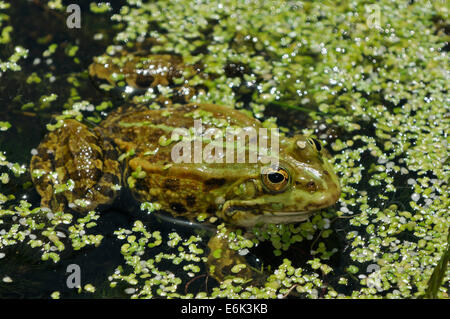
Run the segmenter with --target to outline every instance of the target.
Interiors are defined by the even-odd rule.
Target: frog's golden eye
[[[313,138],[308,138],[307,140],[319,153],[322,149],[322,146],[320,142],[317,140]]]
[[[284,191],[289,184],[290,179],[289,172],[285,169],[281,167],[269,168],[265,169],[261,175],[261,178],[264,185],[270,192],[280,192]]]

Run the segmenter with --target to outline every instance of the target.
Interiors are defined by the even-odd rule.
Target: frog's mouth
[[[315,212],[311,211],[296,211],[290,212],[280,211],[276,212],[272,211],[264,211],[263,213],[255,216],[256,222],[255,224],[264,223],[264,224],[269,223],[281,224],[301,222],[306,220]]]
[[[290,194],[277,196],[273,195],[263,200],[260,198],[248,200],[230,200],[224,203],[221,212],[217,213],[226,221],[239,226],[250,227],[257,225],[270,223],[277,224],[283,224],[301,222],[306,220],[312,215],[319,210],[333,205],[338,199],[340,195],[340,191],[320,192],[316,192],[312,194],[308,192],[302,192],[298,191],[295,197]],[[290,200],[295,205],[287,205]]]
[[[239,226],[246,227],[251,227],[257,225],[272,223],[277,224],[283,224],[301,222],[307,220],[315,211],[279,211],[257,210],[249,209],[249,207],[235,207],[228,207],[225,214],[222,218],[231,223]]]

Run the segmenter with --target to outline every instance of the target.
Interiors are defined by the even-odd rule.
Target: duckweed
[[[151,52],[173,52],[181,55],[187,64],[193,65],[201,61],[210,77],[184,76],[189,84],[205,87],[190,101],[236,106],[264,120],[264,127],[281,126],[320,138],[332,154],[332,163],[341,180],[342,195],[336,206],[319,212],[304,223],[288,225],[267,225],[244,231],[222,223],[217,226],[217,235],[227,240],[228,248],[243,256],[261,255],[257,249],[269,247],[261,264],[264,280],[260,285],[234,275],[248,265],[238,264],[231,266],[230,277],[204,291],[190,290],[190,283],[206,273],[207,248],[203,236],[173,232],[165,233],[138,219],[126,228],[118,227],[114,232],[122,260],[106,278],[111,290],[120,290],[131,298],[165,297],[170,298],[282,298],[294,296],[310,298],[448,298],[449,270],[441,265],[448,254],[450,219],[448,213],[449,146],[448,91],[448,35],[438,21],[449,20],[445,2],[376,2],[382,13],[375,26],[363,0],[347,3],[275,1],[201,1],[195,6],[187,6],[184,0],[143,2],[128,0],[120,9],[109,3],[90,4],[90,11],[97,17],[110,15],[116,33],[112,44],[103,50],[112,55],[119,45],[130,46],[154,38],[158,39]],[[82,217],[66,212],[53,212],[22,195],[28,166],[23,158],[17,160],[7,145],[8,134],[24,129],[16,118],[0,114],[0,264],[11,258],[11,247],[29,247],[45,263],[60,264],[69,250],[101,249],[101,244],[108,240],[98,229],[104,216],[95,210]],[[83,47],[70,40],[64,45],[43,39],[37,39],[39,55],[15,40],[17,35],[8,15],[12,5],[0,0],[0,43],[10,45],[0,51],[0,79],[19,78],[24,87],[51,85],[28,100],[18,95],[11,100],[12,111],[57,114],[54,121],[47,120],[47,130],[56,130],[66,118],[99,122],[116,104],[108,100],[97,100],[83,95],[86,73],[65,75],[68,93],[51,88],[54,80],[52,59],[59,59],[60,50],[69,62],[82,57]],[[150,90],[129,99],[156,109],[155,94]],[[239,76],[225,77],[226,67],[232,61],[247,66],[249,71]],[[62,1],[42,1],[50,11],[65,12]],[[157,203],[144,202],[140,207],[142,212],[153,213],[162,207]],[[286,123],[282,123],[282,105],[298,112]],[[12,273],[1,273],[3,284],[14,285],[16,280]],[[129,184],[145,176],[139,167],[130,177]],[[82,291],[97,293],[96,283],[84,283]],[[308,117],[308,126],[296,125],[293,117]],[[173,93],[169,87],[157,87],[160,94],[170,97]],[[276,105],[280,118],[265,116]],[[135,154],[133,149],[119,157],[121,161]],[[50,298],[65,297],[59,290],[51,293]],[[56,189],[62,191],[74,186],[69,182]],[[219,249],[210,253],[219,259],[224,252]],[[98,29],[94,34],[107,36],[106,30]],[[208,114],[192,114],[208,121]],[[114,91],[112,86],[104,84],[102,88]],[[35,68],[27,68],[30,57]],[[205,222],[208,216],[201,216],[198,222]],[[170,138],[159,141],[166,146]],[[7,88],[1,83],[1,93]]]

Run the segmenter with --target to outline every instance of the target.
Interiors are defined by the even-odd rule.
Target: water
[[[89,8],[90,1],[79,1],[83,15],[82,29],[70,29],[65,26],[66,13],[47,9],[42,1],[15,1],[8,12],[14,30],[12,43],[0,46],[0,59],[4,60],[12,54],[16,45],[29,49],[28,57],[22,64],[23,72],[9,72],[0,79],[0,120],[11,122],[12,128],[0,134],[1,150],[6,152],[9,161],[28,165],[32,153],[47,132],[46,124],[55,122],[54,118],[74,103],[84,100],[96,105],[105,100],[112,102],[112,109],[127,103],[131,97],[123,98],[121,92],[104,93],[88,76],[87,69],[93,58],[104,53],[116,34],[123,26],[112,28],[110,18],[126,1],[114,2],[113,11],[100,15],[92,13]],[[90,246],[75,251],[66,240],[66,249],[60,253],[60,262],[41,261],[42,252],[24,243],[7,246],[1,251],[8,257],[0,259],[0,277],[6,274],[13,279],[13,283],[0,282],[0,298],[48,298],[54,291],[60,291],[63,298],[128,298],[130,285],[120,280],[115,288],[111,288],[109,278],[121,264],[125,275],[135,270],[125,263],[121,248],[125,242],[113,233],[121,228],[131,230],[136,220],[141,220],[153,231],[159,231],[164,243],[146,251],[140,257],[144,260],[151,259],[161,253],[178,254],[177,247],[168,247],[169,234],[176,232],[185,240],[194,235],[203,238],[196,246],[207,251],[207,241],[214,231],[214,226],[170,219],[167,215],[147,214],[139,210],[139,205],[129,195],[124,194],[115,206],[101,213],[96,226],[86,230],[86,234],[102,234],[103,239],[98,247]],[[325,287],[332,286],[340,293],[348,295],[362,287],[358,276],[348,275],[347,268],[355,262],[350,256],[352,240],[346,236],[356,229],[364,240],[369,241],[375,237],[352,224],[345,218],[332,219],[332,233],[327,239],[320,239],[320,233],[316,232],[313,237],[293,244],[279,256],[272,254],[273,246],[269,240],[262,242],[246,256],[248,263],[257,268],[263,266],[268,273],[277,268],[285,258],[291,260],[293,267],[302,267],[314,257],[310,251],[317,249],[320,241],[326,242],[328,250],[337,250],[325,263],[333,268],[333,272],[320,275]],[[286,100],[281,102],[291,107],[282,107],[280,103],[269,103],[263,114],[262,120],[275,116],[278,124],[289,128],[291,134],[306,127],[328,142],[327,148],[333,154],[339,153],[332,150],[330,145],[338,139],[344,141],[352,139],[352,134],[336,124],[327,123],[327,114],[317,121],[308,116],[309,110],[317,111],[318,105],[312,98],[307,108],[288,91]],[[420,177],[437,178],[431,172],[422,175],[409,171],[406,175],[399,172],[392,175],[397,191],[393,193],[386,190],[383,185],[372,185],[368,182],[373,174],[370,168],[379,162],[367,149],[360,156],[358,163],[366,168],[358,185],[358,192],[366,192],[369,205],[383,210],[393,204],[405,211],[411,211],[410,201],[415,190],[406,182]],[[199,263],[200,271],[191,276],[182,267],[190,263],[184,262],[176,266],[171,260],[163,260],[157,265],[161,271],[171,272],[182,279],[176,290],[179,294],[205,292],[209,294],[219,283],[206,275],[205,263]],[[0,193],[15,194],[16,199],[8,202],[4,208],[14,209],[24,198],[35,207],[39,205],[39,196],[30,184],[29,174],[23,174],[4,185],[0,183]],[[72,264],[79,265],[82,271],[83,284],[90,283],[96,288],[94,293],[67,288],[67,267]],[[389,112],[402,107],[409,101],[402,99],[396,104],[387,100],[383,94],[369,94],[355,89],[354,93],[361,93],[368,101],[386,106]],[[357,134],[375,138],[380,145],[386,141],[376,136],[375,122],[361,118],[358,123],[362,128]],[[250,103],[256,87],[241,87],[234,89],[245,109],[251,110]],[[252,72],[248,65],[233,64],[227,67],[226,74],[243,77]],[[416,243],[420,240],[415,232],[407,230],[397,236],[398,241]],[[20,220],[5,217],[2,227],[8,229]],[[318,64],[318,54],[305,54],[310,65]],[[26,83],[33,72],[42,79],[39,83]],[[58,44],[55,53],[43,56],[50,44]],[[60,225],[55,229],[69,236],[68,225]],[[350,283],[340,287],[339,280],[347,275]],[[362,261],[359,268],[366,269],[373,261]],[[73,57],[68,52],[76,45],[79,49]],[[266,60],[271,58],[264,49],[259,52]],[[94,40],[94,36],[100,32],[103,36],[101,40]],[[46,103],[53,93],[57,96],[53,102]],[[305,297],[293,290],[291,297]],[[318,297],[323,297],[326,289],[318,291]],[[362,146],[364,142],[356,141],[354,148]],[[212,27],[203,31],[209,35],[213,31]],[[329,210],[331,216],[340,206]],[[97,112],[103,119],[107,112]],[[220,22],[211,20],[210,24],[214,26]],[[397,164],[402,159],[396,157],[393,161]],[[207,50],[205,45],[197,53]],[[0,174],[8,170],[0,167]],[[350,195],[357,199],[363,197],[358,195]],[[94,120],[88,121],[90,125],[95,125]],[[394,291],[387,288],[384,294]],[[75,214],[74,219],[83,217]]]

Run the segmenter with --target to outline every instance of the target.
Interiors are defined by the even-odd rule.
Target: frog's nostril
[[[314,181],[310,181],[306,184],[306,188],[310,191],[316,191],[317,187],[315,182]]]
[[[140,74],[136,76],[136,83],[139,87],[143,88],[147,88],[151,86],[154,80],[154,77],[150,75]]]

